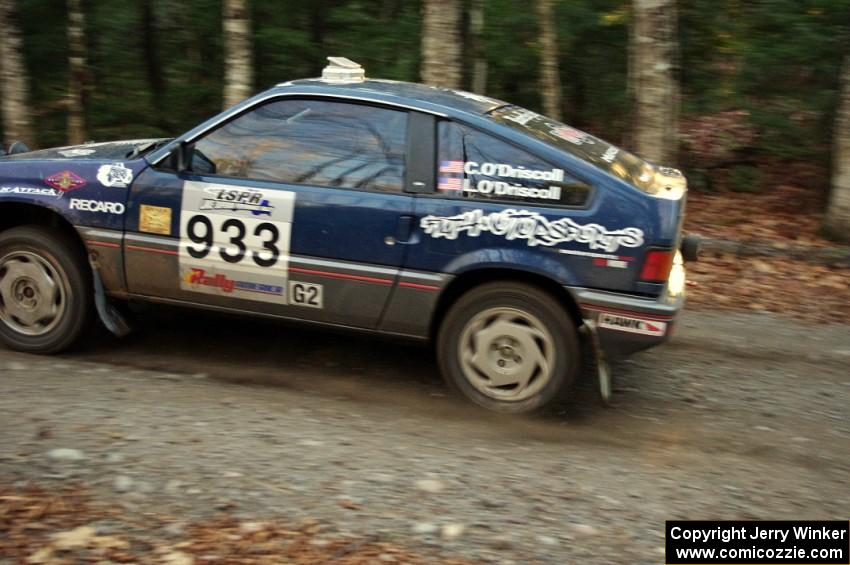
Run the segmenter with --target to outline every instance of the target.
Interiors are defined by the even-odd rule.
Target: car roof
[[[380,99],[397,102],[404,105],[426,109],[442,108],[455,111],[481,115],[508,104],[503,101],[474,93],[423,84],[379,79],[368,79],[363,81],[344,83],[330,82],[320,79],[302,79],[279,84],[272,91],[284,92],[293,88],[308,87],[312,90],[326,91],[328,95],[345,95],[368,99]]]

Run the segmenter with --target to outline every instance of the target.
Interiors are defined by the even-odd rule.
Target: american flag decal
[[[440,173],[463,173],[464,165],[464,161],[441,161],[440,168]]]
[[[457,178],[448,178],[442,177],[439,179],[438,190],[444,190],[457,191],[462,190],[462,183],[461,179]]]

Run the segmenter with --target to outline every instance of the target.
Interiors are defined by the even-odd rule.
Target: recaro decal
[[[69,204],[69,209],[73,210],[121,215],[125,212],[125,205],[119,202],[105,201],[86,199],[71,198]]]
[[[630,227],[612,231],[598,224],[581,225],[568,218],[563,218],[551,221],[538,213],[525,210],[509,209],[497,212],[486,214],[480,208],[449,217],[442,217],[430,215],[421,219],[420,226],[426,234],[436,238],[457,239],[461,233],[465,233],[470,237],[476,237],[485,232],[504,237],[508,240],[525,240],[529,246],[553,246],[567,242],[585,243],[593,250],[601,250],[612,253],[622,246],[632,248],[641,246],[644,242],[644,233],[640,228]]]
[[[180,285],[183,290],[258,301],[286,304],[291,227],[296,193],[287,191],[253,188],[193,181],[184,181],[181,207],[179,264],[180,270]]]

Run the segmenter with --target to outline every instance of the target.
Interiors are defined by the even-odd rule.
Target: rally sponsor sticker
[[[63,193],[53,188],[21,186],[2,186],[0,189],[0,194],[18,194],[27,195],[60,197]]]
[[[474,209],[452,216],[443,216],[427,215],[420,220],[420,226],[425,234],[437,239],[456,240],[462,233],[469,237],[478,237],[484,232],[513,241],[525,241],[528,246],[553,247],[562,243],[573,242],[586,245],[592,250],[599,250],[612,253],[621,247],[636,248],[644,245],[644,233],[640,228],[633,227],[611,230],[599,224],[579,224],[568,217],[551,220],[536,212],[517,209],[506,209],[498,212],[486,213],[480,209]]]
[[[172,211],[171,207],[162,207],[143,204],[140,206],[139,221],[139,231],[142,232],[166,235],[171,235]]]
[[[598,327],[603,328],[626,332],[659,337],[666,335],[667,326],[667,322],[637,318],[606,313],[601,313],[599,318]]]
[[[58,190],[63,193],[81,188],[87,184],[86,180],[72,171],[66,170],[48,176],[43,180],[47,185]]]
[[[125,166],[123,163],[114,163],[100,166],[96,175],[99,182],[106,187],[126,188],[133,182],[133,171]]]
[[[192,181],[185,181],[183,188],[180,224],[180,288],[187,291],[272,303],[286,304],[291,230],[295,198],[295,192]]]

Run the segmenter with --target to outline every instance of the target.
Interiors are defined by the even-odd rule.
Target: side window
[[[580,206],[586,203],[590,193],[590,187],[564,171],[508,143],[476,130],[451,122],[443,121],[438,124],[438,190],[440,194],[464,199],[528,203],[532,204]]]
[[[384,191],[401,191],[403,186],[407,122],[406,112],[365,105],[317,100],[283,100],[266,104],[236,118],[196,142],[192,162],[192,170],[198,173],[321,186]]]

